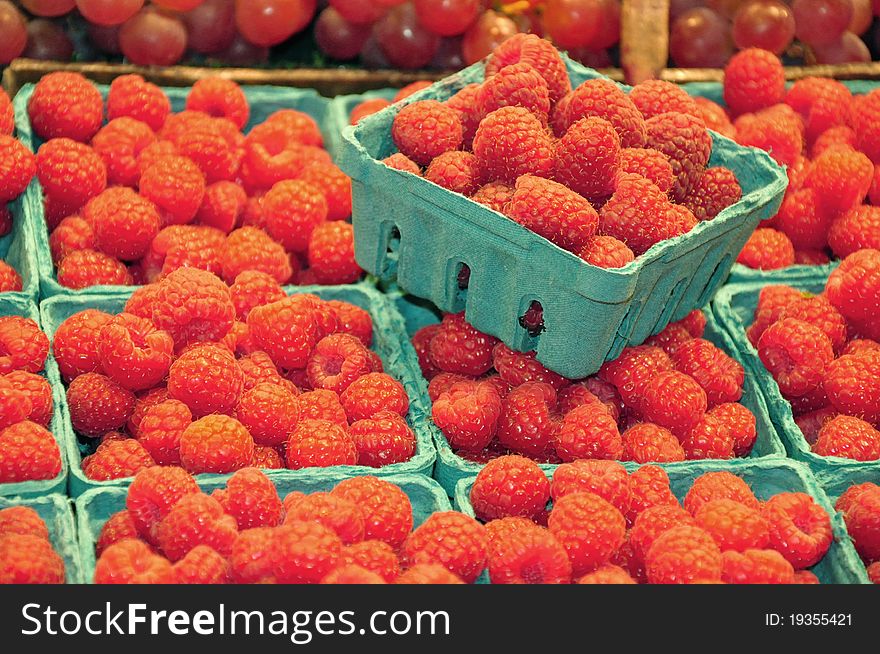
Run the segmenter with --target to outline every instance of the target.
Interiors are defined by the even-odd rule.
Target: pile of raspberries
[[[231,284],[241,271],[259,271],[271,275],[281,284],[337,284],[354,282],[363,275],[354,258],[350,179],[332,163],[315,120],[306,114],[292,109],[279,110],[244,134],[251,112],[244,92],[233,81],[212,77],[197,81],[189,92],[184,111],[172,115],[170,100],[160,88],[135,75],[120,76],[111,83],[106,108],[97,88],[78,73],[55,72],[40,79],[27,105],[34,132],[45,141],[36,154],[36,173],[43,190],[50,248],[59,284],[76,290],[96,285],[128,285],[149,283],[185,266],[209,271]]]
[[[72,315],[58,327],[51,346],[66,386],[71,424],[92,454],[81,462],[87,478],[98,481],[130,477],[152,466],[178,465],[192,473],[228,473],[249,466],[271,469],[362,465],[376,468],[411,459],[416,450],[416,436],[406,420],[410,400],[402,383],[384,372],[380,356],[369,349],[373,338],[372,318],[366,310],[343,301],[325,301],[310,293],[287,296],[275,280],[262,273],[241,273],[231,288],[210,272],[185,267],[135,291],[118,316],[90,308]]]
[[[605,363],[596,375],[580,380],[569,380],[543,367],[535,358],[535,352],[519,353],[469,325],[462,314],[447,314],[440,323],[421,328],[411,339],[429,386],[433,420],[457,454],[469,460],[482,463],[508,453],[521,454],[541,463],[556,463],[587,459],[608,459],[647,463],[682,461],[692,459],[726,459],[749,456],[757,437],[756,418],[740,401],[745,377],[743,366],[702,336],[707,319],[697,310],[651,338],[643,345],[626,348],[616,360]]]
[[[741,198],[742,189],[731,169],[707,166],[713,144],[696,101],[674,84],[656,80],[637,85],[629,94],[607,79],[590,79],[573,90],[563,61],[552,44],[534,35],[519,34],[501,44],[486,62],[484,83],[467,85],[447,101],[421,100],[402,107],[394,119],[391,135],[398,152],[384,160],[388,166],[409,172],[489,207],[593,265],[606,268],[622,268],[656,244],[687,233]]]
[[[629,474],[619,462],[586,460],[560,465],[549,480],[535,462],[514,454],[490,461],[476,478],[469,495],[476,516],[485,523],[487,566],[491,583],[547,583],[622,584],[645,583],[815,584],[820,582],[808,569],[821,561],[834,540],[829,514],[806,493],[788,491],[759,499],[743,479],[727,471],[708,472],[696,478],[681,503],[670,489],[670,479],[661,467],[646,465]]]
[[[125,510],[111,516],[103,527],[96,544],[97,561],[94,580],[98,584],[164,583],[219,584],[223,583],[338,584],[448,584],[474,581],[485,565],[486,529],[475,520],[457,512],[436,512],[415,529],[410,498],[394,483],[368,475],[340,481],[330,492],[292,492],[281,499],[274,484],[255,467],[238,470],[223,488],[204,494],[190,474],[178,467],[156,467],[140,472],[129,487]]]
[[[776,381],[782,396],[790,402],[796,423],[815,454],[867,461],[880,460],[880,302],[880,250],[866,249],[847,256],[830,276],[822,293],[815,295],[784,285],[769,285],[761,290],[752,325],[745,332],[756,349],[761,361]]]
[[[36,171],[36,165],[33,153],[12,136],[15,128],[13,105],[8,95],[0,88],[0,237],[4,237],[12,231],[13,217],[9,204],[14,201],[25,191]],[[0,260],[0,292],[21,291],[23,286],[21,277],[17,271],[5,261]]]
[[[51,544],[49,531],[45,522],[33,508],[25,506],[14,506],[0,510],[0,584],[65,584],[65,562]]]
[[[880,187],[880,146],[880,90],[856,97],[839,81],[828,78],[810,77],[798,80],[786,91],[783,63],[774,53],[758,49],[747,49],[736,54],[725,68],[723,92],[726,109],[708,99],[696,98],[708,127],[745,145],[764,149],[780,164],[787,167],[789,185],[779,212],[756,229],[737,260],[749,268],[766,270],[782,268],[796,264],[813,265],[828,263],[831,258],[841,259],[862,248],[880,248],[880,205]]]
[[[869,482],[851,486],[840,496],[834,508],[843,515],[848,532],[858,553],[867,567],[868,576],[873,583],[880,584],[880,485]]]
[[[62,470],[62,461],[59,446],[54,436],[48,429],[54,410],[53,394],[49,381],[41,375],[49,350],[49,340],[33,319],[11,315],[0,317],[0,484],[55,479]]]

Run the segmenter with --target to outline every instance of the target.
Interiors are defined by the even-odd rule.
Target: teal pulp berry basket
[[[809,469],[801,463],[778,459],[768,460],[759,461],[743,460],[728,462],[692,462],[667,469],[673,492],[681,502],[697,477],[709,472],[726,471],[741,477],[752,489],[759,500],[764,501],[779,493],[788,492],[807,493],[831,516],[834,540],[826,556],[811,569],[823,584],[868,584],[867,571],[857,554],[847,533],[841,516],[835,512],[829,499]],[[454,503],[456,509],[475,518],[470,500],[470,493],[475,477],[461,479],[455,488]],[[630,472],[634,469],[628,465]]]
[[[756,270],[737,263],[732,268],[727,283],[740,283],[757,282],[765,279],[768,274],[775,276],[782,273],[792,280],[809,278],[817,274],[827,276],[837,264],[833,262],[829,264],[818,266],[796,265],[779,270],[769,271]],[[722,82],[692,82],[681,85],[692,96],[704,97],[724,106]],[[865,94],[880,87],[880,81],[872,80],[840,80],[855,95]],[[789,88],[793,82],[788,82]]]
[[[744,283],[725,286],[718,294],[712,305],[713,312],[734,343],[741,358],[765,397],[771,420],[775,426],[790,456],[807,464],[823,485],[831,480],[863,473],[880,473],[880,462],[861,462],[839,457],[821,456],[814,453],[795,422],[791,405],[782,395],[776,382],[761,361],[755,348],[748,339],[745,330],[752,322],[760,291],[765,286],[773,284],[787,284],[810,293],[823,292],[827,276],[817,275],[810,280],[800,279],[792,283],[791,278],[772,276],[761,283]]]
[[[431,401],[427,394],[427,383],[420,374],[419,381],[423,388],[422,394],[429,409],[428,415],[437,453],[437,460],[434,471],[434,477],[451,495],[460,479],[475,475],[483,468],[483,464],[468,461],[454,452],[443,434],[433,423],[430,416]],[[740,402],[756,416],[758,438],[749,460],[755,460],[767,457],[785,457],[786,451],[772,422],[763,396],[753,378],[746,374],[743,397]],[[409,299],[398,292],[391,296],[399,312],[403,316],[408,334],[412,334],[422,327],[439,322],[439,315],[436,310],[423,301]],[[707,323],[704,336],[742,363],[731,340],[707,309],[706,313]],[[682,466],[688,466],[691,462],[662,464],[662,467],[672,470]],[[551,473],[557,466],[545,463],[542,468]]]
[[[91,489],[76,499],[76,515],[79,538],[79,556],[82,562],[85,582],[92,584],[96,562],[95,544],[105,522],[115,513],[125,509],[127,490],[122,488]],[[413,509],[414,528],[418,526],[434,513],[453,510],[449,499],[441,487],[430,478],[416,474],[397,474],[383,478],[401,488],[409,498]],[[306,494],[329,491],[349,476],[337,474],[314,478],[272,478],[282,500],[289,493],[298,491]],[[199,485],[207,494],[218,488],[224,488],[230,474],[207,480],[199,480]]]
[[[55,478],[49,480],[27,481],[11,483],[0,483],[0,497],[36,498],[56,493],[66,493],[68,471],[67,447],[68,431],[64,426],[70,422],[66,412],[66,404],[58,370],[54,360],[50,354],[41,373],[49,382],[52,388],[53,402],[53,415],[48,427],[58,443],[61,457],[61,470]],[[0,299],[0,315],[5,316],[14,315],[29,318],[40,324],[40,314],[34,302],[14,294],[1,294]]]
[[[626,345],[638,343],[695,308],[705,306],[723,282],[744,243],[760,221],[776,212],[787,183],[785,172],[764,153],[740,146],[714,133],[711,165],[725,165],[734,171],[743,188],[743,200],[683,236],[660,243],[625,268],[611,270],[595,267],[494,211],[414,175],[389,168],[380,161],[395,151],[390,126],[403,105],[423,99],[445,100],[467,84],[483,80],[484,64],[478,63],[346,129],[339,164],[353,180],[353,219],[357,260],[362,268],[384,280],[394,278],[408,293],[430,300],[446,312],[465,311],[468,321],[478,329],[498,337],[514,350],[537,351],[537,359],[550,369],[573,379],[595,372],[604,360],[615,358]],[[537,337],[530,334],[519,322],[534,300],[542,304],[545,328]],[[601,74],[566,59],[573,87]],[[458,274],[463,264],[471,269],[468,289],[459,290]]]
[[[264,121],[270,114],[282,109],[293,109],[301,111],[313,117],[320,128],[327,148],[331,148],[336,139],[335,134],[328,117],[329,99],[322,97],[315,90],[280,87],[258,86],[243,86],[243,90],[250,104],[251,114],[246,131]],[[26,191],[23,202],[23,214],[28,230],[32,231],[33,236],[41,297],[45,298],[60,294],[94,294],[122,292],[131,287],[122,286],[95,286],[77,291],[61,286],[58,282],[49,247],[49,235],[44,216],[41,186],[36,178]],[[27,111],[27,104],[34,90],[34,84],[26,84],[14,98],[14,105],[19,137],[24,144],[36,152],[43,143],[32,130]],[[171,101],[172,111],[177,112],[184,110],[189,88],[163,88]],[[106,100],[109,89],[107,85],[96,85]]]
[[[36,497],[28,499],[0,497],[0,510],[17,506],[24,506],[35,510],[43,520],[48,528],[50,541],[54,549],[64,559],[66,583],[71,584],[80,584],[84,582],[82,561],[80,555],[80,550],[71,502],[67,497],[59,494],[50,494],[40,497]]]
[[[385,371],[402,382],[411,401],[407,420],[417,437],[416,451],[409,461],[391,464],[378,469],[364,466],[336,466],[329,468],[309,468],[298,470],[266,470],[267,475],[275,481],[320,479],[328,474],[348,476],[368,475],[419,474],[431,475],[436,455],[430,417],[430,406],[425,407],[416,355],[407,342],[402,319],[384,296],[365,283],[332,287],[288,287],[288,294],[313,293],[327,300],[339,300],[349,302],[367,310],[373,319],[374,337],[373,348],[383,360]],[[132,291],[127,292],[72,296],[59,295],[42,302],[41,309],[46,333],[52,338],[60,323],[73,314],[88,308],[99,309],[113,314],[121,312]],[[82,458],[95,450],[96,439],[80,439],[73,431],[67,411],[66,393],[58,380],[66,420],[64,427],[70,470],[69,492],[72,497],[77,497],[90,489],[129,486],[131,478],[98,482],[87,478],[82,471]],[[199,475],[199,479],[214,479],[217,475]]]

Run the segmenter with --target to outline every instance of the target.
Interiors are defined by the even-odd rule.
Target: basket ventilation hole
[[[535,338],[545,331],[545,325],[543,313],[543,307],[539,301],[533,300],[528,309],[519,319],[519,323],[528,333],[533,338]]]

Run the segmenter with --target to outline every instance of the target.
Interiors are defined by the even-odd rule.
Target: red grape
[[[462,36],[450,37],[441,39],[440,45],[431,62],[431,68],[446,71],[456,71],[465,67],[465,64],[462,53]]]
[[[588,44],[590,48],[597,51],[603,49],[608,48],[618,43],[620,36],[620,30],[621,26],[620,22],[621,6],[619,0],[598,0],[603,10],[604,14],[599,24],[596,35],[590,44]]]
[[[569,56],[584,65],[591,68],[604,68],[611,67],[613,63],[607,50],[603,49],[593,50],[585,48],[568,50]]]
[[[727,22],[713,11],[705,8],[696,8],[682,14],[673,24],[670,36],[670,54],[677,67],[723,67],[732,54],[733,50]]]
[[[839,40],[832,44],[820,46],[810,46],[818,64],[837,64],[857,62],[867,62],[871,61],[870,51],[864,42],[854,33],[847,31],[842,34]]]
[[[21,0],[21,5],[31,13],[37,16],[48,17],[54,17],[63,15],[71,11],[75,6],[75,0]]]
[[[198,53],[209,54],[219,52],[228,48],[232,43],[236,35],[234,0],[205,0],[200,6],[182,15],[188,31],[188,48]]]
[[[682,14],[694,8],[696,8],[702,5],[702,0],[671,0],[670,5],[670,23],[672,22]]]
[[[838,41],[851,22],[853,15],[853,6],[851,0],[795,0],[792,7],[796,23],[796,35],[798,39],[812,46],[829,45]]]
[[[80,12],[88,21],[105,26],[121,24],[132,17],[140,11],[144,4],[144,0],[76,0],[76,4]]]
[[[87,23],[87,31],[90,43],[103,52],[110,54],[121,54],[121,50],[119,44],[119,34],[120,26],[103,26],[92,23]]]
[[[72,57],[74,49],[73,44],[61,26],[47,19],[36,19],[29,22],[27,27],[28,41],[24,56],[32,59],[62,61],[69,61]]]
[[[360,53],[360,62],[365,68],[372,69],[386,69],[391,67],[376,39],[375,35],[372,30]]]
[[[559,47],[567,49],[585,47],[591,45],[598,32],[604,13],[601,3],[596,0],[548,0],[544,15],[544,26],[548,34]]]
[[[355,24],[344,19],[334,7],[328,7],[321,12],[314,26],[314,36],[320,50],[332,58],[345,61],[356,58],[362,49],[370,33],[371,29],[369,25]]]
[[[381,5],[374,0],[329,0],[329,4],[344,18],[351,23],[368,24],[375,22],[385,14],[389,7]]]
[[[0,65],[5,65],[21,55],[25,49],[28,37],[25,18],[13,4],[6,0],[0,0]]]
[[[374,25],[373,32],[382,51],[394,68],[413,69],[423,68],[429,64],[439,45],[439,37],[425,29],[419,22],[414,7],[410,2],[393,8]]]
[[[462,34],[474,21],[482,8],[481,0],[414,0],[415,7],[419,21],[427,29],[442,36],[452,36]]]
[[[866,33],[871,26],[873,19],[873,13],[871,0],[852,0],[853,8],[853,16],[848,27],[848,30],[858,35],[862,35]]]
[[[180,12],[184,12],[192,10],[201,5],[206,0],[152,0],[154,4],[166,9]]]
[[[230,66],[239,66],[246,67],[265,63],[269,57],[269,48],[252,44],[239,34],[237,34],[228,48],[217,56],[219,59]]]
[[[127,59],[138,65],[150,65],[169,66],[178,62],[186,51],[187,34],[184,22],[177,17],[147,7],[120,27],[119,38],[120,48]]]
[[[793,40],[795,32],[795,21],[791,8],[777,0],[753,0],[740,8],[734,20],[732,34],[736,46],[741,49],[756,47],[771,51],[778,55],[783,53]]]
[[[409,0],[372,0],[373,3],[379,6],[386,8],[390,8],[404,3]]]
[[[707,0],[704,4],[723,18],[732,19],[739,9],[746,0]]]
[[[462,52],[465,64],[470,65],[489,55],[497,46],[518,33],[518,28],[515,22],[508,17],[489,9],[481,15],[473,25],[465,32],[462,43]]]
[[[282,42],[308,25],[316,13],[316,0],[236,0],[236,22],[241,33],[247,40],[256,45],[268,47]]]

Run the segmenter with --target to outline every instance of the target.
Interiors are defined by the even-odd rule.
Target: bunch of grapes
[[[674,65],[682,67],[723,67],[736,49],[755,47],[803,59],[808,63],[829,64],[871,61],[872,57],[866,38],[875,48],[880,47],[880,30],[872,30],[875,15],[880,15],[880,2],[869,0],[709,0],[702,2],[691,0],[672,0],[670,7],[670,56]],[[798,41],[802,47],[792,47]]]

